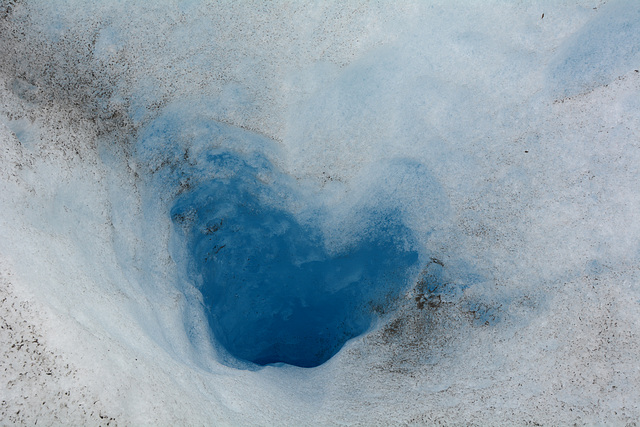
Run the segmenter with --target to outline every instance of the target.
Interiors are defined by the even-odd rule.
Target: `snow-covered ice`
[[[0,420],[1,424],[116,425],[234,425],[629,424],[640,418],[640,30],[640,4],[635,0],[438,1],[374,2],[154,1],[0,0]]]

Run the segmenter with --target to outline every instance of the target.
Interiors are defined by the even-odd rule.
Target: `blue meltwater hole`
[[[199,283],[210,327],[216,340],[235,358],[261,365],[281,362],[302,367],[313,367],[322,364],[338,352],[346,341],[363,333],[371,326],[376,309],[405,289],[409,272],[418,260],[418,252],[408,248],[409,233],[405,226],[389,212],[366,213],[368,223],[371,227],[350,238],[351,245],[337,253],[330,253],[325,246],[319,224],[328,219],[321,213],[302,223],[280,203],[273,202],[279,198],[294,197],[291,189],[260,178],[271,166],[264,160],[257,165],[229,152],[210,153],[208,160],[219,174],[178,197],[171,211],[176,230],[184,235],[191,258],[190,270]]]

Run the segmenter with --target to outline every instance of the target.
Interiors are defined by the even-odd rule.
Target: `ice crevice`
[[[539,1],[523,4],[425,1],[392,6],[358,1],[317,3],[168,1],[149,3],[20,0],[0,3],[0,407],[1,423],[289,425],[524,424],[622,424],[638,419],[639,286],[638,165],[640,161],[640,8],[634,0]]]

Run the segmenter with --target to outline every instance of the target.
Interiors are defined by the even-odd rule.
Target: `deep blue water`
[[[265,183],[258,178],[262,172],[273,172],[273,167],[264,159],[248,161],[239,154],[221,150],[209,152],[207,160],[214,170],[225,171],[178,196],[171,212],[172,218],[178,229],[184,232],[191,258],[191,275],[199,276],[204,304],[210,327],[216,340],[234,357],[261,365],[280,362],[303,367],[318,366],[336,354],[346,341],[365,332],[370,326],[381,306],[388,305],[407,284],[407,275],[418,260],[418,251],[407,248],[406,242],[411,240],[409,232],[392,209],[364,213],[368,223],[376,225],[352,238],[352,244],[338,253],[330,253],[325,247],[319,224],[326,219],[321,211],[317,212],[316,219],[302,223],[281,204],[274,203],[274,199],[298,197],[294,189],[282,183]]]

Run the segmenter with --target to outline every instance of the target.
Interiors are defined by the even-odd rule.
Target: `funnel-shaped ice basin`
[[[334,356],[348,340],[361,334],[370,327],[376,313],[406,286],[408,272],[418,259],[417,252],[406,247],[408,230],[389,213],[376,213],[375,227],[352,238],[351,244],[336,253],[326,249],[319,225],[324,220],[319,212],[316,225],[312,220],[301,223],[286,209],[273,203],[273,187],[256,178],[258,170],[232,154],[223,153],[210,157],[211,161],[230,173],[203,183],[177,199],[171,213],[176,228],[186,240],[190,259],[189,268],[200,288],[212,335],[235,358],[260,365],[282,363],[305,367],[318,366]]]

